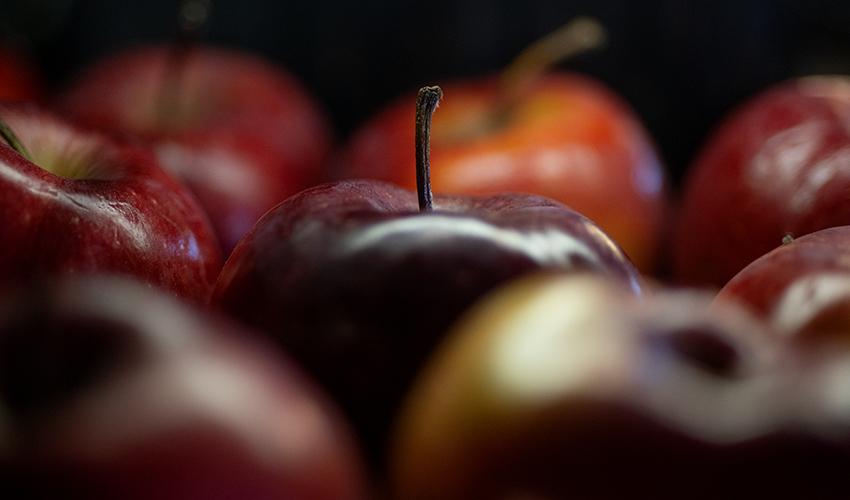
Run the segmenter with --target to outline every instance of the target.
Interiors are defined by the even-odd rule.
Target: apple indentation
[[[693,365],[712,375],[723,377],[735,375],[740,361],[738,350],[725,339],[710,330],[695,328],[688,328],[677,332],[667,338],[669,348],[687,360]]]
[[[97,134],[79,130],[68,124],[44,117],[37,113],[27,113],[10,110],[3,110],[3,118],[15,132],[32,157],[32,162],[39,167],[59,177],[74,180],[114,180],[120,178],[123,172],[116,148],[105,141]]]

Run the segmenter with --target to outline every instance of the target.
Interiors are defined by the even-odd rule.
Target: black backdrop
[[[586,13],[600,18],[610,31],[607,49],[580,57],[567,66],[602,79],[631,102],[650,129],[675,179],[679,177],[713,125],[732,106],[770,83],[796,75],[816,73],[850,73],[850,0],[754,0],[746,1],[629,0],[561,1],[539,0],[433,0],[427,3],[404,0],[359,1],[319,0],[287,2],[272,0],[215,0],[206,37],[209,41],[259,52],[289,68],[310,87],[329,110],[340,140],[384,102],[422,84],[498,70],[527,44],[575,16]],[[86,63],[109,51],[132,44],[167,39],[174,32],[176,0],[0,0],[0,25],[5,37],[31,48],[51,86],[58,89]]]

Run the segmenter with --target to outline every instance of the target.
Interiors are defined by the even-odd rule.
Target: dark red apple
[[[850,465],[850,436],[846,399],[839,398],[837,370],[810,376],[780,353],[778,335],[739,308],[726,304],[708,311],[709,295],[663,292],[637,303],[605,283],[589,277],[533,277],[510,285],[486,298],[460,321],[417,380],[396,430],[391,477],[397,499],[592,499],[845,498],[850,492],[844,473]]]
[[[0,430],[0,497],[10,498],[163,499],[254,499],[352,500],[366,498],[359,460],[348,430],[322,396],[290,362],[272,355],[267,347],[247,340],[247,333],[219,319],[202,316],[176,302],[130,282],[90,278],[53,285],[36,285],[0,298]]]
[[[89,125],[112,131],[123,130],[144,137],[151,143],[163,165],[186,182],[209,215],[224,250],[227,254],[263,213],[290,195],[323,180],[322,167],[331,145],[329,129],[315,102],[292,76],[254,56],[229,50],[199,46],[188,47],[181,53],[175,54],[176,47],[158,46],[126,50],[99,61],[85,72],[66,92],[61,103],[63,109]]]
[[[802,340],[850,338],[850,226],[842,226],[818,231],[788,242],[751,263],[735,276],[718,294],[718,301],[735,300],[743,302],[764,318],[774,323],[777,329],[785,333],[788,337]]]
[[[7,101],[32,101],[40,98],[42,94],[42,85],[36,71],[26,58],[18,52],[7,47],[0,46],[0,102]]]
[[[614,242],[589,220],[552,200],[532,195],[506,194],[483,198],[441,197],[432,200],[428,182],[427,138],[431,114],[441,95],[439,88],[425,87],[417,101],[419,195],[395,186],[377,181],[343,181],[310,189],[288,199],[264,216],[235,249],[221,273],[213,300],[231,315],[272,335],[322,382],[347,412],[375,457],[379,455],[396,406],[416,370],[453,321],[480,296],[508,280],[532,271],[588,271],[608,275],[635,293],[639,288],[637,273]]]
[[[653,271],[660,247],[663,226],[665,174],[647,132],[627,104],[598,81],[580,75],[556,72],[516,82],[515,73],[525,71],[525,59],[522,55],[501,77],[487,77],[444,84],[448,96],[435,120],[435,132],[432,138],[432,181],[435,193],[449,195],[490,195],[505,192],[525,192],[550,197],[589,217],[621,246],[641,271]],[[411,96],[406,96],[381,111],[354,134],[343,155],[340,175],[346,178],[374,178],[415,190],[411,153],[413,142]],[[567,27],[553,42],[566,46],[594,44],[600,28],[585,19]]]
[[[106,272],[129,275],[197,301],[206,301],[221,265],[220,252],[206,217],[187,190],[160,168],[154,156],[138,147],[118,142],[68,123],[53,115],[33,107],[0,105],[0,120],[5,121],[17,135],[30,158],[26,157],[4,141],[0,141],[0,284],[30,280],[37,275]]]
[[[692,167],[687,180],[673,250],[675,276],[683,283],[721,286],[752,261],[779,246],[785,234],[797,237],[828,227],[850,224],[850,206],[847,202],[850,177],[850,79],[837,76],[799,79],[785,82],[758,95],[725,120],[704,147]]]

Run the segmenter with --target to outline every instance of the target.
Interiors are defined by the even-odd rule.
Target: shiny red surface
[[[45,112],[29,108],[5,107],[0,112],[34,156],[56,154],[58,163],[69,163],[80,156],[84,180],[61,177],[25,159],[4,142],[0,144],[0,283],[28,281],[40,275],[63,274],[84,274],[105,272],[128,275],[169,290],[181,296],[201,301],[206,299],[221,265],[220,252],[206,217],[186,189],[162,170],[153,156],[148,152],[72,126]]]
[[[87,70],[66,93],[62,101],[63,108],[86,123],[107,130],[129,132],[143,136],[152,142],[163,165],[185,181],[209,215],[224,250],[228,252],[263,213],[287,197],[322,180],[322,167],[331,144],[329,128],[317,105],[294,78],[264,61],[246,54],[206,47],[190,49],[177,76],[169,73],[170,46],[134,49],[106,58]],[[174,77],[172,101],[163,97],[163,90]]]
[[[754,261],[731,279],[718,295],[717,301],[732,300],[742,301],[763,317],[773,322],[789,335],[794,336],[806,330],[816,334],[828,334],[832,331],[840,331],[839,336],[844,338],[849,327],[850,290],[850,225],[822,230],[812,233],[780,247]]]
[[[665,175],[647,133],[627,105],[598,82],[572,74],[552,74],[542,78],[520,99],[502,124],[492,123],[490,114],[498,104],[499,92],[496,78],[441,84],[445,96],[433,119],[431,147],[432,157],[432,185],[435,192],[445,194],[488,195],[506,192],[523,192],[543,195],[565,204],[593,220],[621,246],[642,271],[651,271],[656,263],[663,223]],[[341,161],[341,176],[380,179],[414,190],[414,97],[399,100],[372,119],[353,137]]]
[[[780,245],[785,234],[799,237],[817,230],[850,223],[850,126],[850,80],[843,77],[817,77],[786,82],[756,97],[728,118],[704,147],[693,166],[687,181],[673,249],[675,276],[680,281],[689,284],[722,286],[749,263]]]

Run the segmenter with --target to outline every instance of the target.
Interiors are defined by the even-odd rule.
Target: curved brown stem
[[[433,203],[430,179],[430,138],[432,117],[443,95],[442,90],[439,86],[427,86],[420,89],[417,98],[416,105],[415,146],[417,191],[420,211],[432,211]]]
[[[158,123],[163,126],[167,126],[173,122],[175,118],[181,115],[179,111],[180,104],[181,84],[184,74],[188,55],[197,44],[208,21],[212,4],[212,0],[180,0],[178,7],[178,27],[169,51],[164,72],[164,78],[159,98],[158,111]]]
[[[522,51],[508,66],[503,72],[500,79],[500,91],[499,116],[507,115],[519,99],[525,89],[554,65],[567,59],[604,45],[606,38],[605,28],[596,20],[588,17],[581,17],[575,19],[553,32],[545,36]]]

